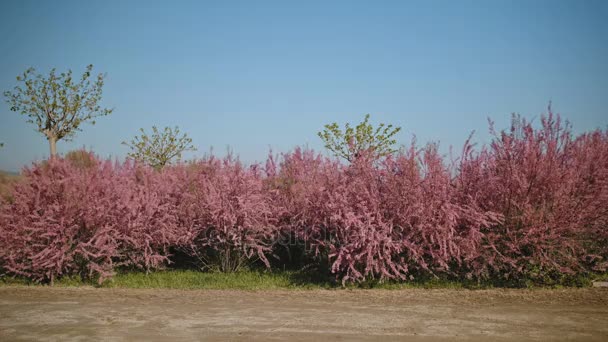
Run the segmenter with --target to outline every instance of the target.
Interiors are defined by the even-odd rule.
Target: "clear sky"
[[[544,112],[550,100],[555,110],[571,121],[578,132],[608,126],[608,1],[379,1],[111,1],[0,1],[0,90],[8,90],[16,84],[15,76],[31,66],[45,73],[54,67],[82,72],[87,64],[94,64],[95,70],[107,73],[103,105],[116,108],[113,115],[99,119],[96,126],[85,125],[73,142],[57,144],[60,152],[84,146],[103,156],[124,157],[128,148],[120,143],[136,134],[139,127],[177,125],[190,135],[199,151],[186,157],[205,154],[211,146],[221,155],[229,145],[245,161],[264,160],[269,148],[281,152],[303,144],[321,150],[322,145],[315,133],[328,122],[357,122],[370,112],[374,122],[389,122],[404,127],[398,141],[408,143],[414,133],[420,142],[440,141],[446,152],[449,145],[460,146],[470,132],[475,129],[477,142],[487,142],[487,117],[494,118],[499,128],[505,128],[513,111],[532,118]],[[46,140],[2,101],[0,108],[0,140],[6,144],[0,151],[0,169],[16,170],[49,154]]]

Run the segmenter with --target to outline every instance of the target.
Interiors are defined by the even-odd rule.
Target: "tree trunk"
[[[50,156],[51,158],[55,157],[57,153],[56,148],[56,144],[57,140],[56,137],[52,136],[50,136],[46,139],[48,139],[50,150]]]

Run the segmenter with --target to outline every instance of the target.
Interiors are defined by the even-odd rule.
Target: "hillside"
[[[8,194],[8,189],[12,183],[16,182],[20,177],[19,173],[1,170],[0,171],[0,197],[2,197]]]

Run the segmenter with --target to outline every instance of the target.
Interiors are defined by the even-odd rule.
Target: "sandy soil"
[[[206,340],[293,340],[308,341],[329,340],[390,340],[431,341],[441,340],[514,341],[530,340],[543,341],[608,341],[608,289],[526,290],[398,290],[266,291],[253,292],[237,291],[209,291],[102,289],[86,288],[4,287],[0,289],[0,341],[23,340],[64,341],[116,340],[177,341]]]

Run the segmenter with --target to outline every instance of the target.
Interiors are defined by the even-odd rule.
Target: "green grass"
[[[334,282],[333,278],[310,272],[282,271],[245,271],[234,273],[202,272],[191,270],[170,270],[153,272],[149,274],[141,272],[121,272],[100,285],[93,281],[84,281],[77,277],[64,277],[57,280],[53,286],[60,287],[70,287],[89,286],[105,288],[188,289],[223,289],[246,290],[265,290],[288,289],[298,290],[317,289],[338,289],[342,288],[341,284]],[[392,290],[417,288],[428,289],[483,289],[499,287],[513,287],[508,284],[487,282],[482,283],[471,281],[429,278],[405,282],[398,282],[394,281],[380,282],[372,280],[357,284],[346,284],[347,289],[383,289]],[[600,274],[581,278],[575,282],[555,285],[534,285],[524,281],[522,286],[515,287],[538,288],[580,287],[590,286],[592,279],[608,279],[608,274]],[[0,286],[42,286],[34,282],[22,278],[0,277]]]
[[[329,279],[324,279],[309,273],[301,273],[292,271],[264,272],[246,271],[235,273],[206,273],[194,271],[166,271],[147,274],[141,273],[128,273],[120,274],[103,284],[102,287],[119,288],[161,288],[184,289],[227,289],[250,290],[295,289],[333,289],[342,288],[341,283],[336,283]],[[357,284],[347,284],[345,288],[354,289],[396,289],[419,288],[471,288],[466,284],[459,282],[434,279],[417,282],[386,282],[370,281]]]
[[[164,271],[147,274],[143,273],[127,273],[119,274],[110,280],[104,283],[101,287],[120,288],[160,288],[183,289],[226,289],[249,290],[294,289],[303,289],[326,288],[330,287],[331,283],[309,283],[299,282],[297,279],[298,274],[294,272],[264,272],[246,271],[235,273],[210,273],[186,270],[176,270],[174,271]]]
[[[55,281],[54,287],[68,287],[91,286],[105,288],[144,288],[153,289],[157,288],[180,289],[225,289],[248,290],[297,289],[312,289],[331,288],[336,286],[330,281],[313,281],[311,277],[304,277],[300,273],[287,271],[275,272],[245,271],[234,273],[204,272],[189,270],[172,270],[168,271],[158,271],[147,274],[140,272],[122,272],[100,285],[93,281],[84,281],[77,277],[63,277]],[[0,286],[42,286],[37,283],[24,278],[1,277]]]

